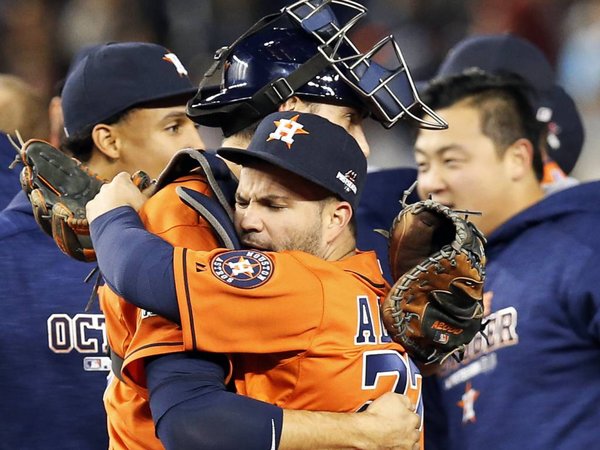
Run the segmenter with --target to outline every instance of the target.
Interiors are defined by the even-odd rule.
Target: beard
[[[294,230],[290,231],[284,236],[275,236],[275,239],[270,242],[263,241],[255,232],[240,233],[240,238],[244,246],[261,250],[270,251],[277,251],[294,250],[306,252],[315,256],[322,257],[323,250],[322,239],[321,222],[320,218],[312,222],[310,226],[303,230]]]

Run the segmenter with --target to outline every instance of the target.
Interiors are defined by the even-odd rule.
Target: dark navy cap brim
[[[218,151],[219,155],[235,163],[246,165],[261,161],[282,169],[324,189],[355,207],[358,203],[367,173],[367,160],[356,140],[343,128],[320,116],[305,112],[285,111],[270,114],[262,120],[246,150],[225,148]]]
[[[243,166],[247,166],[253,162],[266,162],[299,176],[304,179],[324,188],[329,191],[330,187],[323,183],[318,179],[307,172],[285,160],[284,158],[280,158],[268,153],[261,153],[235,148],[222,148],[217,151],[217,154],[230,161]]]

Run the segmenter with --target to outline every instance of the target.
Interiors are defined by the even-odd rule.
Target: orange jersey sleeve
[[[318,278],[298,262],[294,255],[257,252],[252,250],[197,252],[176,248],[174,264],[179,306],[186,350],[200,350],[226,353],[251,351],[264,353],[306,348],[319,326],[323,315],[323,292]],[[292,284],[285,273],[294,275]],[[282,315],[290,318],[284,322],[279,320]],[[291,289],[292,286],[302,286],[302,289]]]
[[[196,250],[211,250],[217,246],[217,241],[210,225],[191,208],[182,202],[176,192],[176,188],[180,186],[191,189],[211,197],[211,189],[204,177],[200,175],[189,175],[180,178],[169,184],[148,199],[139,212],[140,218],[149,232],[161,237],[173,245],[183,245]]]

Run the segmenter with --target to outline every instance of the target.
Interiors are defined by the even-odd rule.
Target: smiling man
[[[414,147],[418,173],[417,189],[422,199],[431,194],[435,200],[455,209],[466,209],[486,212],[479,216],[471,216],[472,220],[486,236],[512,216],[541,199],[544,194],[540,181],[543,169],[539,146],[543,138],[542,125],[537,122],[524,95],[526,88],[507,81],[504,87],[500,79],[476,75],[460,78],[455,87],[445,85],[439,89],[440,96],[438,113],[442,112],[452,125],[446,130],[439,132],[420,131]]]
[[[424,97],[436,111],[448,120],[449,129],[435,132],[419,130],[415,145],[419,193],[457,209],[480,211],[482,216],[470,216],[487,236],[486,295],[489,301],[487,339],[476,337],[468,347],[463,362],[446,361],[437,375],[439,398],[428,397],[429,379],[425,383],[426,408],[441,428],[429,427],[428,446],[445,450],[556,449],[592,448],[597,445],[597,424],[600,420],[600,302],[598,286],[600,267],[595,260],[600,252],[599,182],[584,183],[549,194],[542,189],[542,154],[546,139],[547,124],[538,121],[528,97],[533,87],[525,79],[505,73],[493,75],[481,70],[468,70],[453,76],[441,77],[431,83]],[[524,49],[517,48],[510,57],[523,58]]]

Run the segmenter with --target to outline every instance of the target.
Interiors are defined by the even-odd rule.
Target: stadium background
[[[261,16],[272,12],[289,2],[278,0],[0,0],[0,72],[15,74],[23,78],[47,97],[53,95],[57,82],[63,77],[71,57],[81,46],[109,41],[137,40],[161,43],[176,52],[187,67],[194,81],[198,81],[211,61],[213,50],[229,43]],[[352,37],[361,49],[389,34],[394,34],[416,80],[425,80],[431,76],[450,47],[465,36],[475,33],[496,33],[510,31],[532,41],[542,49],[556,69],[558,78],[577,103],[586,125],[586,145],[572,175],[582,180],[600,179],[600,69],[600,0],[363,0],[369,11]],[[388,132],[373,123],[369,127],[372,155],[369,168],[411,166],[413,161],[401,127]],[[202,133],[208,143],[216,145],[219,139],[214,130],[203,129]]]

